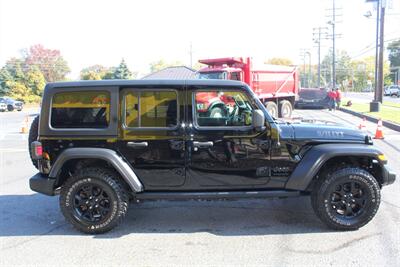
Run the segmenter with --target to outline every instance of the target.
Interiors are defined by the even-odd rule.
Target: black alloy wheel
[[[311,204],[317,216],[329,227],[336,230],[355,230],[365,225],[375,216],[380,204],[380,187],[376,179],[366,170],[358,167],[344,167],[340,169],[328,169],[321,174],[316,183],[311,194]]]
[[[108,218],[111,208],[111,200],[110,193],[107,193],[106,190],[94,184],[85,184],[77,188],[74,195],[74,200],[73,205],[75,213],[76,219],[79,220],[90,223],[101,222]]]
[[[365,212],[365,207],[367,203],[367,190],[365,187],[365,185],[358,182],[351,181],[351,182],[340,183],[335,186],[335,190],[331,193],[330,200],[330,206],[332,213],[335,212],[339,216],[346,218],[350,218],[358,216],[364,212]]]
[[[115,171],[108,169],[97,167],[87,167],[79,171],[71,177],[62,185],[60,195],[60,208],[65,218],[77,229],[85,233],[92,234],[99,234],[109,231],[119,224],[125,216],[128,210],[129,198],[127,191],[121,182],[120,177]]]

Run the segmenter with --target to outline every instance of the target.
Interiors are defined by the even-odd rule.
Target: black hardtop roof
[[[91,80],[79,81],[57,82],[49,83],[46,85],[46,89],[54,88],[58,88],[85,87],[114,87],[145,86],[161,86],[172,85],[170,86],[184,85],[191,86],[189,85],[202,86],[226,86],[243,87],[247,87],[246,84],[239,81],[227,80],[208,79],[178,80],[160,79],[155,80]]]

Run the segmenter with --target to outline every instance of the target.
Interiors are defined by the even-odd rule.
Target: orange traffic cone
[[[21,132],[22,133],[28,133],[28,122],[29,120],[27,115],[22,123]]]
[[[382,126],[382,121],[383,120],[379,119],[377,126],[376,132],[374,138],[375,139],[384,139],[383,131]]]
[[[359,125],[358,128],[361,130],[366,130],[366,119],[365,116]]]

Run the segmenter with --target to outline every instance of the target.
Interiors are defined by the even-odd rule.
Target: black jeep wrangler
[[[283,197],[310,195],[313,209],[319,218],[331,228],[342,230],[353,230],[363,226],[373,218],[379,208],[381,187],[393,183],[396,175],[388,169],[385,157],[372,143],[371,138],[359,131],[334,124],[305,122],[294,123],[280,122],[272,118],[248,86],[240,82],[215,80],[139,80],[135,81],[95,81],[52,83],[47,85],[43,95],[41,115],[33,121],[30,133],[30,153],[34,164],[40,171],[30,179],[30,189],[51,196],[60,194],[60,208],[66,219],[79,230],[88,233],[103,233],[115,227],[127,213],[130,200],[163,199],[217,199]]]

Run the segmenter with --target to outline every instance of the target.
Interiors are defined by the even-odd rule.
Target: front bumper
[[[387,165],[384,165],[382,169],[383,172],[382,173],[383,182],[382,186],[388,185],[394,183],[396,179],[396,173],[390,169]]]
[[[41,173],[37,173],[37,174],[31,177],[29,181],[30,187],[33,191],[44,194],[50,196],[54,196],[55,194],[55,185],[56,179],[52,179],[46,176],[45,176]]]

